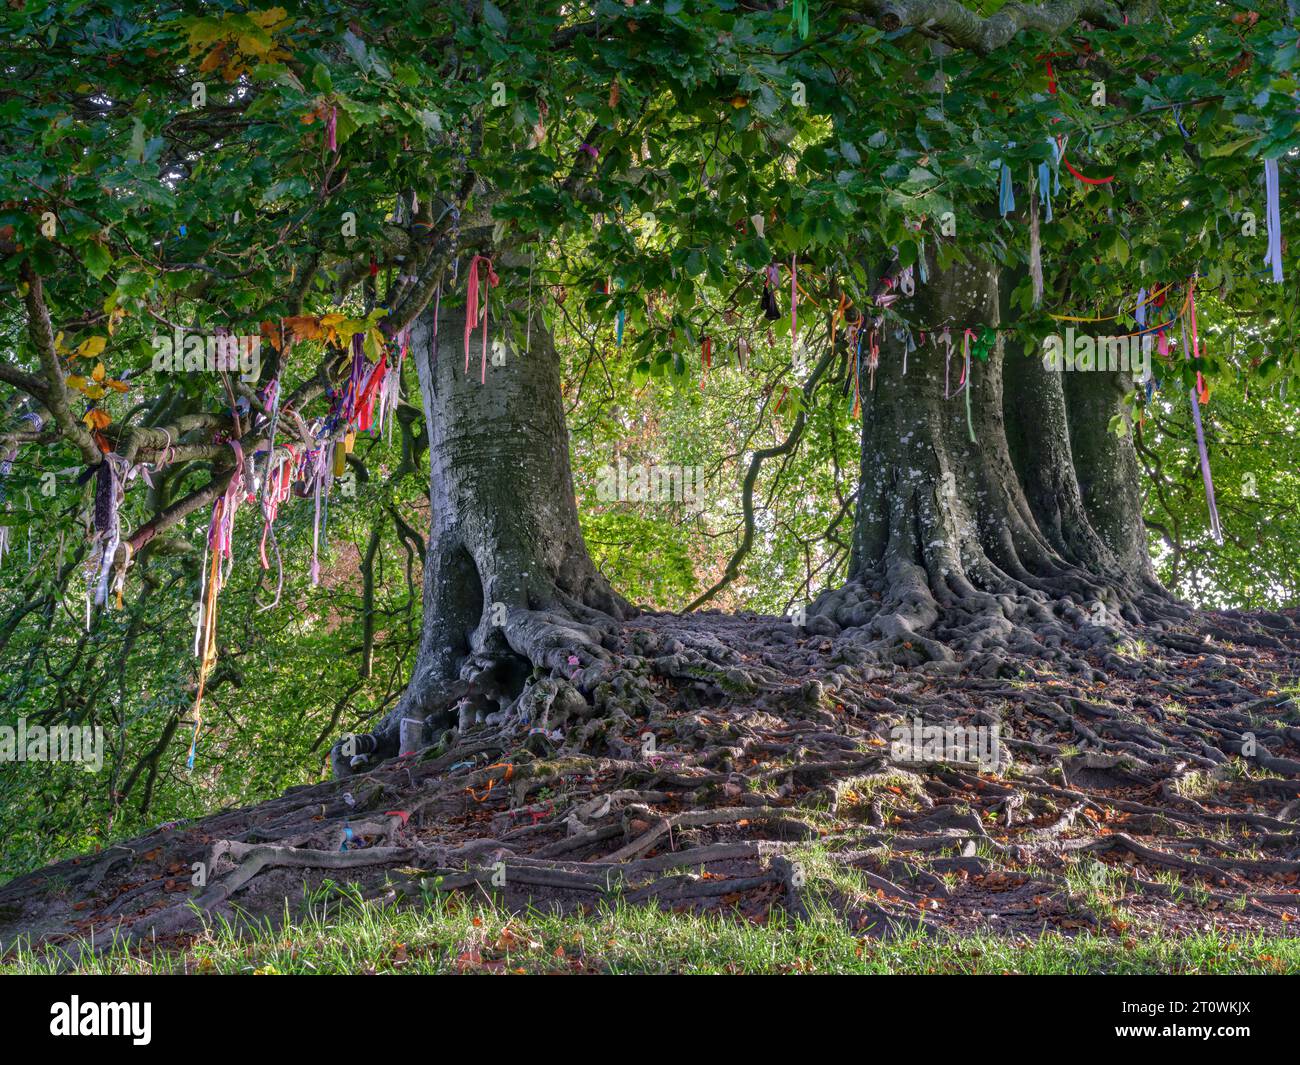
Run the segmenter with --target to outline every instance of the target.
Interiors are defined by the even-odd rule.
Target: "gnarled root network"
[[[470,719],[448,709],[419,750],[245,810],[226,812],[15,881],[0,890],[0,935],[37,927],[48,943],[189,931],[214,915],[272,914],[328,879],[353,881],[366,899],[416,903],[431,893],[488,892],[507,906],[590,907],[617,900],[762,917],[775,907],[797,914],[830,913],[869,934],[1075,931],[1123,936],[1143,927],[1199,933],[1209,921],[1237,932],[1284,933],[1300,912],[1300,716],[1292,694],[1300,658],[1300,630],[1294,613],[1212,614],[1152,631],[1127,622],[1122,642],[1090,639],[1088,615],[1044,604],[1024,617],[1061,627],[1061,657],[1051,643],[970,646],[910,667],[863,655],[862,636],[913,642],[916,633],[870,625],[882,611],[864,588],[838,597],[835,616],[861,621],[834,635],[771,617],[645,614],[614,627],[524,611],[507,619],[507,646],[521,664]],[[179,890],[166,870],[206,866],[207,885]],[[502,660],[476,658],[462,684],[476,682]],[[952,620],[925,639],[963,635]],[[989,653],[1010,668],[979,669]],[[1064,638],[1072,622],[1083,639]]]

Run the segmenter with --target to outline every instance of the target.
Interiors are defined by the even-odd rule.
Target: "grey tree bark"
[[[411,347],[417,367],[429,441],[431,525],[424,577],[424,618],[421,643],[411,681],[400,702],[369,737],[357,737],[358,764],[399,753],[403,722],[428,721],[429,727],[471,722],[514,710],[536,670],[571,668],[569,656],[596,657],[613,621],[634,612],[610,587],[591,561],[579,526],[570,462],[557,351],[540,313],[532,315],[531,342],[512,342],[501,323],[490,322],[485,369],[481,325],[472,333],[466,369],[464,306],[442,307],[435,340],[432,308],[412,324]],[[351,756],[337,745],[335,769],[346,771]],[[504,363],[493,365],[494,345],[505,341]]]
[[[1078,482],[1090,522],[1117,557],[1125,573],[1152,586],[1156,580],[1147,545],[1139,466],[1134,446],[1130,412],[1124,400],[1134,386],[1131,377],[1119,371],[1064,375],[1070,441]],[[1121,435],[1110,430],[1112,417],[1122,417],[1128,430]]]
[[[1048,369],[1036,355],[1016,352],[1007,355],[1004,365],[1004,396],[1009,447],[1026,496],[1041,533],[1062,557],[1089,570],[1114,577],[1120,574],[1120,560],[1095,527],[1084,501],[1072,445],[1063,374]]]
[[[1061,380],[1075,375],[1048,372],[1040,360],[1007,350],[1001,338],[985,362],[972,360],[969,385],[960,387],[962,331],[1000,325],[999,274],[990,264],[975,261],[931,276],[907,307],[914,332],[925,329],[928,340],[906,358],[894,337],[885,338],[873,390],[864,390],[861,481],[848,583],[815,601],[809,629],[826,634],[855,629],[868,657],[910,664],[975,656],[977,667],[992,673],[1007,668],[1002,652],[1042,653],[1043,644],[1071,640],[1080,628],[1163,619],[1168,601],[1149,574],[1136,465],[1123,462],[1123,441],[1107,430],[1117,397]],[[954,350],[950,361],[935,332],[950,323]],[[1089,398],[1068,399],[1077,390]]]

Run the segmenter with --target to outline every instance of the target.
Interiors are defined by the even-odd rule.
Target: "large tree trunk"
[[[1039,350],[1026,352],[1014,341],[1004,357],[1004,404],[1009,448],[1023,488],[1040,532],[1062,557],[1092,572],[1117,577],[1120,571],[1119,559],[1091,523],[1077,476],[1062,373],[1046,366]],[[1008,293],[1027,276],[1027,271],[1003,272],[1001,308],[1004,320],[1014,315]]]
[[[1061,373],[1045,367],[1041,358],[1009,352],[1004,363],[1004,394],[1008,441],[1018,474],[1040,532],[1064,558],[1095,572],[1117,574],[1119,562],[1092,525],[1076,474]]]
[[[1117,371],[1067,374],[1064,391],[1067,406],[1070,443],[1082,499],[1091,523],[1118,559],[1123,571],[1132,578],[1154,588],[1156,584],[1143,517],[1143,497],[1129,411],[1124,399],[1134,386],[1131,376]],[[1123,419],[1127,431],[1121,435],[1110,430],[1111,420],[1117,416]]]
[[[960,389],[962,331],[999,324],[998,274],[990,265],[977,262],[932,274],[930,284],[919,287],[911,309],[914,331],[927,330],[927,341],[908,356],[905,375],[901,347],[891,339],[883,348],[873,390],[864,392],[861,483],[848,584],[821,597],[812,608],[814,631],[862,630],[869,655],[907,663],[977,656],[976,668],[992,673],[1009,667],[1002,653],[1042,654],[1044,644],[1100,642],[1097,624],[1139,619],[1134,602],[1149,591],[1125,579],[1121,562],[1094,525],[1076,478],[1068,407],[1060,378],[1018,352],[1008,356],[1000,339],[985,363],[973,359],[968,394]],[[954,348],[950,367],[932,326],[951,322]]]
[[[430,725],[467,724],[517,708],[534,670],[564,668],[575,653],[584,661],[596,653],[611,621],[632,611],[612,590],[591,561],[578,522],[556,349],[540,313],[533,314],[530,345],[507,343],[503,365],[493,365],[494,345],[509,338],[496,319],[489,326],[486,373],[483,369],[482,325],[472,335],[466,372],[464,308],[442,306],[435,345],[432,308],[413,325],[411,339],[428,429],[432,521],[424,577],[424,617],[421,645],[409,687],[398,705],[357,749],[359,754],[382,758],[398,753],[403,721],[430,721]]]

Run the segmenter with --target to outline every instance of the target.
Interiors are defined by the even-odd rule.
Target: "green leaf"
[[[367,48],[364,42],[350,30],[344,33],[342,40],[345,49],[356,65],[364,72],[369,74],[371,66]]]
[[[491,28],[503,37],[508,34],[509,26],[507,20],[499,8],[490,0],[483,0],[483,13],[485,20]]]
[[[111,253],[105,245],[95,242],[86,246],[83,255],[83,261],[89,273],[97,280],[101,280],[112,266],[113,260]]]
[[[1242,148],[1258,139],[1260,134],[1251,134],[1220,145],[1208,145],[1203,149],[1204,153],[1210,157],[1233,156]]]
[[[131,139],[131,157],[137,161],[143,161],[145,153],[145,129],[143,123],[139,118],[134,118]]]

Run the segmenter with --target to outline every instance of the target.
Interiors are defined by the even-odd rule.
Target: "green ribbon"
[[[792,0],[790,26],[793,31],[797,32],[802,39],[807,39],[809,32],[809,19],[808,0]]]
[[[996,341],[996,333],[985,325],[973,342],[971,348],[973,356],[980,361],[987,362],[992,348]]]

